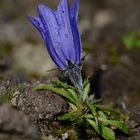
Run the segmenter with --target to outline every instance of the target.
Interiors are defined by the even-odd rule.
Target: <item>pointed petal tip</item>
[[[61,0],[58,5],[58,7],[61,5],[65,7],[66,6],[68,6],[68,0]]]
[[[30,22],[32,18],[32,16],[27,16],[27,18]]]
[[[47,7],[43,4],[38,4],[38,8],[40,9],[41,8]]]
[[[39,18],[31,16],[28,16],[28,20],[39,30],[40,30],[40,23]]]
[[[38,18],[33,16],[28,16],[28,20],[33,23],[38,21]]]
[[[37,9],[38,7],[38,10],[42,11],[43,9],[43,11],[47,9],[48,10],[53,11],[53,9],[52,9],[46,5],[44,4],[38,4]]]
[[[59,4],[61,3],[65,3],[69,0],[60,0]]]
[[[38,4],[37,9],[38,11],[42,11],[46,6],[43,4]]]
[[[32,22],[33,21],[35,17],[31,16],[26,17],[28,18],[28,20]]]
[[[79,9],[79,0],[73,0],[73,3],[71,9],[74,9],[72,10],[78,11]]]
[[[29,21],[33,24],[34,24],[35,18],[36,17],[30,16],[27,17]]]

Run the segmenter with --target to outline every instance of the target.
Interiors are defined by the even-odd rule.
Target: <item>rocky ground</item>
[[[0,14],[1,18],[0,23],[0,85],[0,140],[63,140],[68,133],[68,140],[82,140],[75,129],[67,124],[63,124],[57,121],[56,116],[63,112],[67,112],[67,105],[64,99],[53,93],[46,91],[36,92],[38,91],[31,91],[34,86],[40,83],[45,83],[52,79],[57,79],[61,75],[58,71],[46,72],[48,70],[55,68],[55,66],[49,57],[39,35],[27,20],[27,15],[35,15],[35,8],[38,3],[33,0],[27,0],[23,1],[15,0],[0,0]],[[129,116],[126,122],[131,128],[131,134],[127,136],[117,131],[117,140],[140,140],[140,83],[140,66],[139,62],[140,58],[140,49],[136,48],[128,49],[122,41],[122,37],[125,33],[139,31],[140,33],[140,11],[140,0],[114,0],[110,1],[106,0],[86,0],[88,1],[80,0],[79,23],[79,27],[81,34],[83,45],[84,54],[88,53],[88,56],[85,58],[83,74],[86,76],[91,75],[91,92],[97,91],[97,96],[101,96],[103,100],[102,104],[111,106],[115,109],[120,109],[125,114]],[[59,0],[54,0],[54,2],[42,0],[41,2],[46,3],[54,8],[57,4]],[[89,139],[101,139],[97,135],[93,134]],[[139,34],[138,39],[140,38]]]

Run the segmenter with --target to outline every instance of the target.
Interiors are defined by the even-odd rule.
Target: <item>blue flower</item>
[[[81,61],[82,55],[81,41],[78,29],[77,21],[78,17],[79,0],[74,0],[72,7],[70,8],[68,4],[68,0],[61,0],[56,10],[53,10],[46,6],[47,5],[41,5],[43,4],[38,5],[38,13],[39,17],[37,17],[29,16],[29,19],[33,25],[37,28],[45,42],[47,48],[51,58],[59,68],[63,70],[67,70],[69,66],[70,62],[73,66],[77,66]]]

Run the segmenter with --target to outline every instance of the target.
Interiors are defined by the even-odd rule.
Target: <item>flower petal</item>
[[[73,0],[73,3],[71,8],[70,9],[70,14],[71,18],[76,18],[77,20],[78,16],[79,4],[79,0]]]
[[[58,31],[59,33],[63,52],[67,60],[71,61],[74,65],[76,58],[76,53],[74,43],[72,31],[70,21],[69,11],[68,2],[67,0],[61,0],[61,2],[59,4],[55,13],[58,24]]]
[[[44,40],[45,38],[45,33],[43,27],[39,18],[31,16],[28,17],[28,18],[31,23],[36,27],[41,34],[43,38]]]
[[[49,8],[48,7],[43,5],[39,5],[38,8],[39,16],[45,30],[47,38],[48,38],[47,40],[47,44],[49,43],[49,45],[47,45],[48,51],[49,50],[51,50],[52,50],[52,51],[50,51],[50,56],[52,52],[53,51],[54,54],[55,52],[55,57],[52,59],[55,61],[59,59],[59,60],[62,64],[61,63],[59,67],[63,68],[67,66],[67,62],[62,51],[61,45],[61,41],[59,35],[57,22],[55,16],[54,11]]]
[[[73,34],[74,41],[75,45],[76,53],[77,51],[76,60],[76,64],[79,64],[80,60],[81,62],[82,54],[82,46],[81,48],[82,44],[81,46],[81,40],[78,28],[78,14],[79,4],[79,0],[74,0],[73,4],[70,10],[70,16],[71,26]]]

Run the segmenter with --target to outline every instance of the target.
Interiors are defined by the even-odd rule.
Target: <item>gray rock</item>
[[[45,77],[48,73],[46,71],[53,69],[56,67],[50,57],[48,53],[47,52],[47,48],[46,50],[45,45],[33,45],[29,43],[25,43],[21,45],[19,46],[21,47],[15,47],[15,48],[14,52],[17,52],[13,54],[14,59],[15,61],[15,65],[18,65],[19,67],[24,69],[31,73],[35,73],[41,75],[45,75]]]
[[[36,127],[34,126],[28,118],[28,117],[23,114],[23,113],[12,108],[4,104],[1,104],[0,107],[0,140],[38,140],[39,138]]]
[[[42,92],[36,91],[32,91],[31,89],[27,89],[29,90],[23,91],[23,93],[19,93],[18,91],[13,95],[15,95],[12,99],[12,104],[24,112],[28,115],[29,115],[32,120],[45,120],[52,119],[58,114],[67,111],[67,105],[64,99],[59,96],[48,91],[40,91]]]

